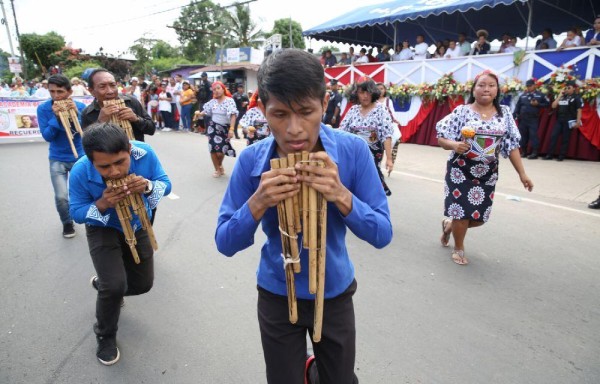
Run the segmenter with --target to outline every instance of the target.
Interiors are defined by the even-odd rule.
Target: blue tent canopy
[[[465,32],[471,39],[475,38],[477,30],[484,29],[488,31],[490,40],[500,38],[506,31],[518,37],[526,37],[528,30],[528,21],[531,20],[531,30],[534,36],[540,33],[545,28],[550,28],[556,33],[561,33],[574,26],[579,26],[584,30],[590,28],[594,18],[600,11],[598,0],[395,0],[375,5],[365,6],[342,15],[328,22],[303,32],[304,36],[327,41],[363,45],[374,45],[391,44],[407,39],[413,44],[417,34],[423,34],[429,42],[455,37],[460,32]]]

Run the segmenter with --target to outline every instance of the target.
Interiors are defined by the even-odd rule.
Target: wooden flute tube
[[[83,132],[77,115],[77,111],[75,109],[71,108],[69,110],[70,117],[73,122],[73,126],[74,125],[76,130],[79,134],[83,134]]]
[[[294,231],[296,234],[302,231],[301,223],[300,208],[300,193],[293,196],[294,221]],[[295,168],[295,166],[298,161],[298,157],[301,157],[299,153],[295,154],[288,154],[288,167]]]
[[[297,301],[295,287],[295,279],[292,264],[286,263],[284,267],[285,269],[286,283],[288,303],[288,310],[289,320],[293,325],[298,321]],[[283,233],[284,227],[287,229],[286,211],[285,202],[283,201],[278,203],[277,207],[279,228],[281,236],[282,246],[282,252],[285,259],[290,255],[290,245],[295,242]],[[271,159],[271,169],[278,169],[284,166],[280,163],[282,159]]]
[[[302,183],[301,190],[301,198],[302,196],[301,204],[302,222],[303,242],[303,248],[307,249],[309,247],[308,240],[308,205],[309,207],[308,199],[309,201],[308,186],[304,183]],[[301,153],[301,160],[304,165],[309,159],[309,154],[306,150]],[[303,172],[302,175],[307,175],[307,172]]]
[[[295,228],[294,209],[293,198],[288,198],[284,200],[285,212],[285,230],[288,234],[290,255],[293,261],[293,271],[297,273],[301,272],[301,266],[299,260],[299,251]],[[288,168],[288,158],[280,158],[280,168]]]
[[[319,248],[317,254],[317,286],[315,300],[314,322],[313,333],[313,341],[318,342],[321,340],[323,317],[325,282],[326,250],[327,218],[327,202],[323,195],[319,193],[319,222],[318,226]],[[319,162],[320,167],[324,167],[323,163]]]
[[[311,294],[315,294],[317,290],[317,229],[318,218],[317,195],[317,191],[313,188],[308,187],[308,231],[303,234],[308,237],[309,263],[309,291]]]

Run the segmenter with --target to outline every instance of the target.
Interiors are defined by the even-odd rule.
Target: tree
[[[74,77],[81,77],[84,71],[89,68],[100,68],[103,66],[100,62],[93,60],[87,60],[82,62],[63,71],[63,73],[66,77],[70,79]]]
[[[56,64],[53,60],[52,54],[62,49],[65,45],[65,41],[63,37],[55,32],[49,32],[44,35],[39,35],[35,33],[29,34],[21,34],[21,47],[29,62],[33,62],[41,65],[46,68]]]
[[[232,47],[249,47],[258,48],[264,41],[265,34],[258,26],[255,21],[251,19],[250,10],[249,6],[235,3],[233,12],[227,12],[226,15],[230,23],[229,26],[229,34],[228,45]]]
[[[174,23],[178,38],[183,48],[183,53],[186,58],[192,61],[208,62],[212,60],[218,47],[220,47],[221,38],[218,34],[226,34],[225,10],[209,0],[202,0],[198,2],[192,1],[187,7],[183,8],[180,16]]]
[[[130,47],[129,50],[136,58],[136,63],[133,68],[136,72],[140,71],[146,73],[149,67],[149,63],[153,60],[160,59],[172,58],[180,56],[179,49],[172,46],[163,40],[142,37],[134,41],[136,43]]]
[[[292,34],[293,48],[305,49],[305,44],[304,39],[302,35],[302,28],[300,23],[289,18],[279,19],[274,22],[274,27],[269,36],[276,34],[282,34],[282,48],[289,48],[291,47],[289,35],[290,35],[290,25],[291,23]]]
[[[190,61],[183,57],[172,57],[170,58],[161,58],[155,59],[149,62],[149,68],[155,71],[159,72],[167,70],[175,67],[180,64],[191,64]]]
[[[319,53],[323,53],[327,51],[327,50],[331,50],[332,53],[337,52],[339,52],[339,48],[335,46],[331,45],[332,46],[323,46],[319,51]]]

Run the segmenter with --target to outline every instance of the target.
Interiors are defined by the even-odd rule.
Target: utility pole
[[[25,79],[27,79],[27,75],[26,62],[23,52],[21,44],[20,35],[18,27],[17,19],[14,4],[14,0],[11,0],[11,3],[15,25],[16,32],[19,45],[19,49],[21,57],[22,62],[22,66],[23,72]]]
[[[14,50],[11,37],[5,10],[4,5],[2,0],[0,0],[0,5],[2,9],[3,16],[2,23],[3,24],[5,25],[6,29],[7,36],[10,48],[11,55],[14,57]]]
[[[294,48],[294,45],[292,37],[292,20],[290,15],[289,22],[289,32],[290,48]]]

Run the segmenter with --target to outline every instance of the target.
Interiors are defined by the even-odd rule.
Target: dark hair
[[[272,96],[291,107],[293,103],[301,104],[307,99],[315,98],[324,101],[326,90],[324,79],[324,71],[318,59],[313,55],[298,49],[285,49],[271,54],[264,60],[259,69],[257,77],[258,83],[258,90],[262,103],[266,106]]]
[[[499,116],[503,115],[499,100],[500,93],[499,80],[495,74],[488,70],[486,70],[476,76],[474,81],[470,92],[470,96],[468,100],[468,104],[471,104],[475,102],[475,99],[473,93],[474,90],[480,77],[487,75],[495,79],[497,86],[498,92],[496,96],[493,100],[493,104]]]
[[[377,102],[380,96],[380,92],[376,84],[372,79],[367,79],[353,84],[349,92],[350,96],[349,98],[352,103],[358,103],[358,90],[366,91],[371,94],[371,103]]]
[[[387,96],[387,88],[384,83],[380,82],[376,83],[376,87],[383,86],[385,90],[385,94],[382,96]],[[378,97],[382,97],[381,93],[380,91],[380,96]]]
[[[53,84],[60,88],[63,88],[70,92],[71,88],[71,84],[69,79],[65,76],[61,74],[56,74],[51,76],[47,79],[48,83],[49,84]]]
[[[118,126],[110,122],[105,123],[95,123],[89,126],[85,131],[82,138],[82,143],[84,151],[88,158],[93,162],[93,151],[104,153],[115,154],[125,151],[129,151],[130,146],[128,138],[124,130]]]
[[[88,78],[88,85],[90,89],[93,89],[94,87],[94,83],[93,79],[96,74],[98,73],[105,72],[110,74],[114,76],[111,72],[106,69],[102,68],[96,68],[98,69],[94,69],[90,74]]]
[[[553,32],[551,28],[546,28],[542,31],[548,33],[551,37],[553,36]]]

